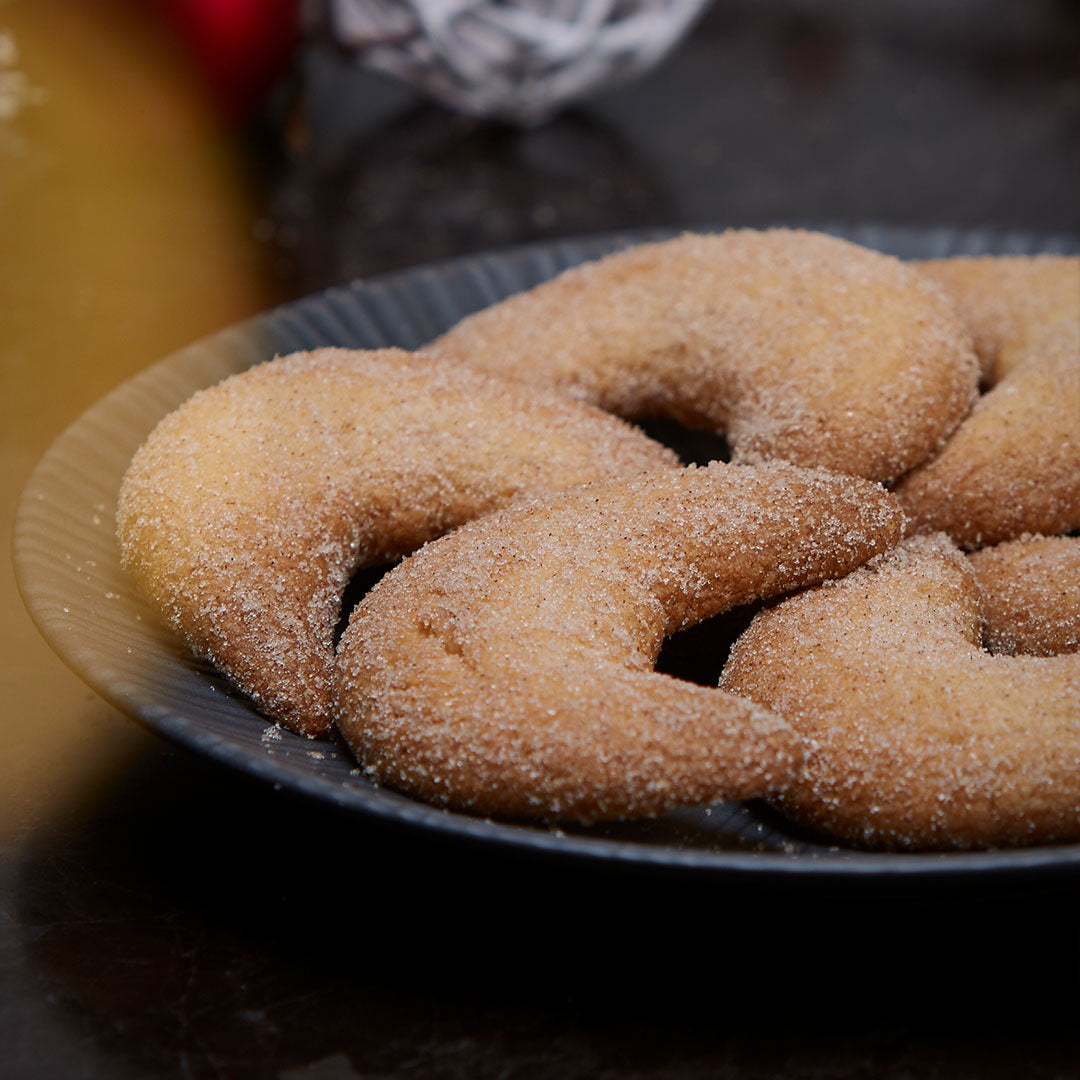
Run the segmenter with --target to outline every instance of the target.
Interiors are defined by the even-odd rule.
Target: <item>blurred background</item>
[[[0,434],[4,535],[29,472],[55,435],[113,386],[176,348],[253,313],[336,283],[444,257],[541,239],[649,226],[869,223],[1058,236],[1080,233],[1080,6],[1073,0],[721,0],[685,7],[659,3],[634,55],[599,71],[580,60],[566,100],[538,81],[512,110],[451,80],[418,77],[414,58],[441,55],[389,0],[363,5],[260,0],[0,0]],[[1012,895],[926,899],[815,898],[801,917],[774,897],[721,897],[694,883],[627,882],[441,848],[282,798],[165,746],[101,702],[50,653],[22,608],[10,569],[4,569],[0,742],[0,1052],[3,1076],[406,1076],[918,1075],[951,1064],[950,1076],[1007,1076],[1023,1052],[1034,1076],[1076,1075],[1077,1037],[1053,1022],[1060,999],[1031,1016],[995,978],[1029,979],[1031,956],[1055,956],[1080,969],[1073,893],[1040,894],[1038,919]],[[686,994],[688,972],[712,982],[708,998]],[[653,48],[677,21],[668,52]],[[914,995],[897,986],[924,973]],[[955,1019],[966,1001],[978,1022]]]

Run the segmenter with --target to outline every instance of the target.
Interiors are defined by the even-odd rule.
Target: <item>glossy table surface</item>
[[[23,1077],[662,1077],[1063,1076],[1080,1075],[1078,882],[1069,875],[962,883],[769,883],[599,867],[471,844],[353,816],[256,782],[169,745],[105,704],[57,660],[25,612],[9,567],[3,571],[0,742],[0,1076]],[[0,9],[0,32],[19,47],[0,56],[0,70],[25,76],[19,109],[0,115],[0,445],[5,537],[29,471],[57,434],[112,387],[181,345],[267,307],[358,276],[532,240],[646,226],[859,222],[1053,236],[1079,234],[1080,9],[1073,3],[716,2],[665,65],[638,82],[607,92],[535,129],[518,130],[453,115],[350,63],[321,39],[305,40],[256,112],[227,126],[180,57],[124,5],[19,0]]]

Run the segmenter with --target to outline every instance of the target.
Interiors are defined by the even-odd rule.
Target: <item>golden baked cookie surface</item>
[[[780,463],[750,467],[715,463],[706,468],[652,473],[635,479],[595,483],[487,515],[428,545],[385,576],[355,609],[338,649],[335,721],[372,776],[419,797],[472,812],[531,818],[591,820],[652,815],[679,805],[759,795],[776,787],[798,756],[795,743],[784,721],[744,700],[653,671],[664,636],[727,608],[844,572],[897,541],[904,525],[896,503],[878,484]]]
[[[672,453],[614,417],[545,392],[399,350],[368,352],[326,349],[264,363],[196,395],[161,423],[135,457],[122,487],[117,526],[124,564],[171,626],[238,683],[272,717],[308,735],[327,731],[333,636],[345,587],[356,568],[393,559],[467,519],[527,493],[677,464]]]

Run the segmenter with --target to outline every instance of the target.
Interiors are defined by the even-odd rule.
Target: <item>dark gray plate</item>
[[[45,638],[64,661],[102,697],[169,739],[277,785],[353,810],[476,841],[578,858],[759,878],[801,876],[925,879],[977,875],[1069,873],[1080,869],[1080,844],[957,855],[872,854],[824,846],[797,835],[760,806],[735,804],[685,811],[655,821],[596,829],[554,830],[499,823],[440,810],[376,787],[358,773],[348,753],[335,742],[313,743],[273,727],[215,671],[198,661],[161,625],[121,572],[114,537],[115,500],[121,478],[133,453],[158,420],[196,390],[276,354],[323,345],[419,347],[470,312],[608,250],[666,234],[656,231],[553,242],[461,259],[347,285],[286,305],[184,349],[123,384],[93,407],[59,437],[35,470],[18,507],[14,543],[16,573],[26,604]],[[831,232],[902,257],[1080,250],[1075,239],[973,231],[825,226]]]

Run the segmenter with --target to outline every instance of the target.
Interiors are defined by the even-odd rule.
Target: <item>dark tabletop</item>
[[[256,782],[163,742],[99,700],[48,651],[4,576],[3,718],[0,722],[0,1076],[365,1078],[1080,1077],[1080,882],[1066,874],[957,881],[771,882],[586,863],[492,848],[365,819]],[[201,97],[183,61],[121,3],[16,2],[0,9],[0,31],[19,46],[0,55],[0,74],[24,76],[20,109],[0,122],[0,351],[4,370],[4,531],[29,470],[54,436],[113,385],[184,343],[269,306],[354,277],[526,241],[647,226],[867,223],[1054,237],[1080,233],[1080,8],[1075,2],[717,0],[660,69],[526,130],[456,115],[356,66],[320,34],[306,35],[256,98]]]

